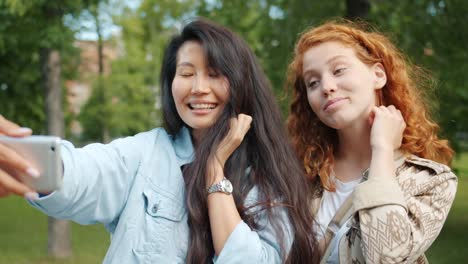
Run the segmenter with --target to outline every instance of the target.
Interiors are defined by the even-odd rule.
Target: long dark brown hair
[[[171,89],[176,70],[177,51],[187,41],[197,41],[203,46],[208,67],[226,77],[229,82],[230,98],[219,118],[213,126],[208,129],[196,148],[194,161],[183,169],[186,186],[188,215],[188,222],[190,230],[190,241],[187,259],[187,263],[211,263],[214,252],[207,206],[207,198],[205,177],[207,168],[207,161],[229,130],[229,119],[241,113],[250,115],[253,119],[250,129],[242,143],[227,161],[224,170],[225,176],[231,181],[234,187],[233,196],[241,218],[254,230],[260,230],[259,217],[268,217],[268,222],[275,230],[278,241],[282,244],[287,231],[281,228],[281,220],[276,213],[276,208],[283,207],[287,208],[289,220],[295,237],[290,251],[284,244],[280,245],[283,262],[292,263],[318,263],[318,254],[315,237],[312,229],[313,219],[309,205],[309,190],[301,167],[291,146],[270,84],[253,53],[245,42],[230,30],[207,20],[198,19],[186,25],[180,34],[172,38],[165,52],[161,74],[163,113],[164,123],[168,133],[175,136],[185,124],[177,113]],[[243,205],[247,195],[254,186],[258,189],[258,201],[254,210]]]

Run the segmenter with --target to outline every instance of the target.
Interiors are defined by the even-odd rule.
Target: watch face
[[[222,183],[224,191],[228,193],[232,193],[233,189],[233,187],[230,181],[228,180],[223,180]]]

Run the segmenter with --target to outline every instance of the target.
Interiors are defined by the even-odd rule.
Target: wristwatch
[[[228,194],[232,194],[233,188],[232,184],[231,183],[227,178],[223,178],[221,181],[210,186],[207,191],[209,195],[210,194],[216,192],[220,192],[230,195]]]

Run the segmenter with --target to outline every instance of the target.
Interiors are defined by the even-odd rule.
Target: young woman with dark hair
[[[318,261],[315,236],[311,234],[313,219],[309,209],[307,185],[300,165],[289,143],[271,87],[255,56],[244,41],[229,30],[206,20],[197,19],[184,27],[181,33],[171,40],[165,52],[161,74],[161,81],[164,127],[123,139],[118,139],[107,145],[94,144],[78,149],[66,141],[63,146],[64,182],[62,189],[43,197],[31,200],[32,205],[55,218],[70,219],[85,224],[100,222],[112,233],[112,241],[104,262],[109,263],[239,263],[314,263]],[[23,195],[30,190],[19,182],[1,188]]]

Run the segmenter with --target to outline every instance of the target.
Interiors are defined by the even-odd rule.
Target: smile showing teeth
[[[195,109],[214,109],[216,106],[216,104],[189,104],[190,108]]]

